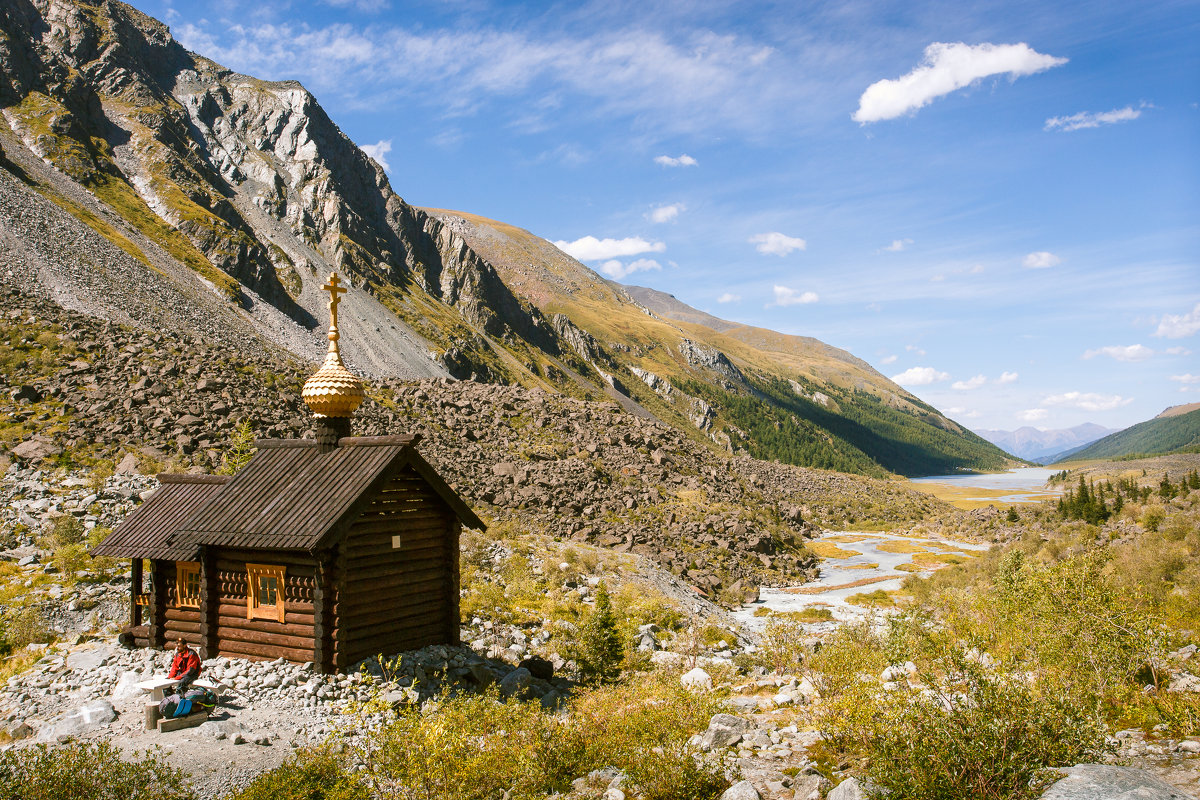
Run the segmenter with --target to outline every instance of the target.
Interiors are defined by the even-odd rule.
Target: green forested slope
[[[985,470],[1011,467],[1011,459],[998,448],[965,429],[947,430],[935,424],[942,417],[930,407],[926,420],[891,407],[871,393],[828,386],[821,387],[839,410],[835,411],[797,394],[786,381],[768,375],[749,378],[754,394],[727,390],[696,381],[683,382],[680,388],[711,402],[725,422],[748,435],[740,444],[753,457],[818,468],[875,475],[891,472],[912,476],[948,473],[964,468]]]
[[[1186,414],[1152,419],[1103,438],[1084,449],[1070,455],[1069,460],[1074,461],[1100,459],[1114,459],[1139,455],[1159,455],[1182,452],[1197,451],[1200,447],[1200,409]]]

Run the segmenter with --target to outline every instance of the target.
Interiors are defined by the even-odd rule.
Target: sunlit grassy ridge
[[[517,227],[466,213],[429,209],[431,213],[463,235],[474,250],[490,261],[514,291],[532,301],[548,318],[560,313],[595,339],[600,350],[598,368],[617,375],[631,395],[652,412],[686,430],[699,427],[706,437],[727,449],[792,464],[881,476],[889,473],[926,474],[966,467],[994,470],[1010,462],[1001,451],[946,418],[851,355],[814,339],[732,324],[723,334],[707,326],[658,314],[634,300],[625,288],[599,276],[549,243]]]

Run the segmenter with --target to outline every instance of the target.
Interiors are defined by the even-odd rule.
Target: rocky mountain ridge
[[[664,316],[534,236],[518,243],[526,268],[506,257],[518,240],[500,222],[491,244],[467,218],[417,209],[396,195],[382,170],[349,140],[301,85],[242,76],[178,45],[166,26],[115,0],[15,0],[0,9],[0,210],[20,223],[0,235],[0,252],[11,265],[0,279],[75,309],[151,329],[169,326],[242,347],[283,350],[308,361],[321,357],[325,297],[318,287],[330,268],[341,271],[353,287],[343,301],[343,344],[351,367],[379,378],[455,377],[533,387],[577,397],[617,400],[630,413],[657,417],[713,448],[879,475],[963,466],[1002,466],[1005,457],[849,355],[818,342],[740,326],[723,332]],[[805,441],[802,448],[768,446],[772,428]],[[603,321],[632,315],[638,324],[618,336]],[[779,381],[797,386],[780,399],[769,388]],[[748,398],[757,404],[750,412],[733,408]],[[63,229],[71,234],[64,250],[57,239]],[[916,443],[902,459],[893,452]]]

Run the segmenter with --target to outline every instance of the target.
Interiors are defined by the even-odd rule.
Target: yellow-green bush
[[[186,773],[170,764],[158,753],[144,752],[127,761],[110,742],[102,741],[95,743],[76,743],[55,747],[43,745],[0,752],[0,800],[65,800],[72,798],[95,800],[195,800],[196,795],[188,784]]]
[[[367,764],[361,776],[373,796],[386,799],[487,800],[505,795],[512,800],[531,800],[568,789],[573,779],[607,766],[624,771],[644,800],[672,800],[685,797],[706,800],[718,797],[728,785],[722,764],[703,760],[687,739],[704,728],[719,706],[708,696],[696,696],[679,687],[674,675],[590,690],[574,699],[565,717],[542,709],[540,704],[498,699],[495,695],[445,696],[427,706],[402,709],[394,722],[375,735],[351,745],[338,769],[347,770],[351,759]],[[238,795],[236,800],[257,800],[249,796]]]
[[[1095,707],[1086,707],[1052,693],[1042,694],[1016,673],[989,671],[958,656],[941,661],[937,672],[922,676],[937,687],[933,693],[907,689],[884,693],[876,682],[862,681],[829,702],[822,710],[820,724],[827,741],[839,751],[860,761],[871,780],[894,796],[914,800],[1011,800],[1040,795],[1039,772],[1049,767],[1069,765],[1097,757],[1104,748],[1104,728]]]

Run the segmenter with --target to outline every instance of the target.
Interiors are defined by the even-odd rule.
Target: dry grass
[[[877,548],[880,552],[900,554],[911,554],[927,552],[926,548],[921,545],[911,541],[903,540],[894,540],[881,543]]]
[[[860,552],[841,548],[836,545],[825,540],[817,540],[806,543],[807,548],[821,558],[830,559],[847,559],[861,554]]]
[[[822,537],[821,541],[826,541],[847,544],[874,538],[870,536],[853,534],[840,534],[836,535]]]
[[[803,587],[794,587],[783,589],[788,593],[805,595],[820,594],[828,591],[859,587],[889,580],[895,580],[894,576],[876,576],[872,577],[860,579],[852,582],[836,585],[827,585]]]
[[[970,559],[976,556],[959,553],[916,553],[913,558],[913,563],[926,568],[935,568],[947,565],[954,565],[966,563]]]
[[[874,569],[880,567],[879,563],[848,564],[844,565],[838,565],[843,569]]]

